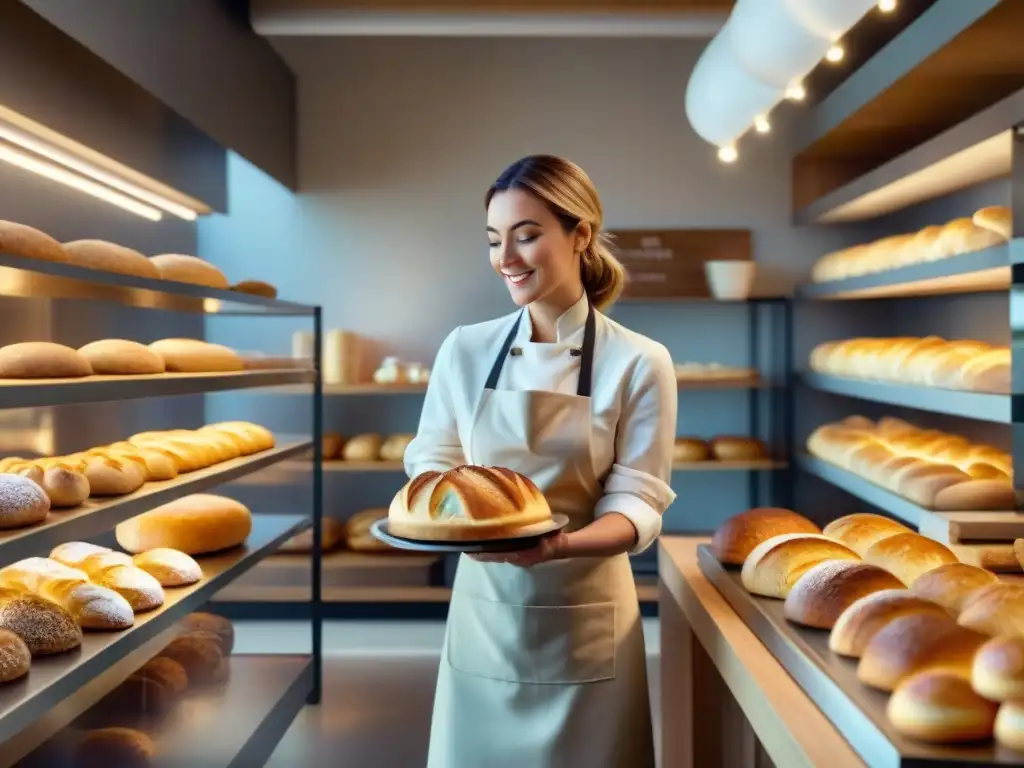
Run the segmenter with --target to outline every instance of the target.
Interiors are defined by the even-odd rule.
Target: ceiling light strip
[[[14,166],[77,190],[154,222],[162,220],[163,215],[159,209],[150,206],[54,163],[33,156],[7,143],[0,141],[0,160]]]

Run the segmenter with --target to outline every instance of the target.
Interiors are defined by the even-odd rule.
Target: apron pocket
[[[518,683],[551,684],[578,684],[612,679],[615,675],[615,603],[607,602],[570,606],[529,606],[508,604],[457,594],[450,605],[447,651],[447,663],[456,671],[473,676]]]

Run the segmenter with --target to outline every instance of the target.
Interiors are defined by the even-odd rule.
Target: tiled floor
[[[382,768],[424,768],[434,685],[443,632],[442,622],[330,622],[324,627],[325,670],[323,705],[304,709],[267,764],[271,768],[361,768],[372,765]],[[237,622],[237,653],[309,652],[308,624]],[[658,701],[658,629],[656,619],[645,621],[652,700]],[[658,729],[658,710],[654,707],[655,725]]]

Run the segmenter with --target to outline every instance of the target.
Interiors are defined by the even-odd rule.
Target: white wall
[[[325,327],[349,328],[374,340],[379,350],[429,362],[443,337],[457,324],[477,322],[512,310],[507,290],[488,268],[482,194],[505,165],[528,153],[561,153],[585,167],[602,195],[609,228],[751,227],[764,288],[789,287],[834,233],[794,232],[789,226],[788,160],[778,137],[766,137],[735,166],[723,166],[689,127],[683,108],[686,78],[703,45],[693,40],[321,39],[278,41],[277,45],[298,75],[300,195],[297,204],[283,200],[281,190],[237,158],[230,160],[230,215],[200,225],[200,252],[236,276],[244,272],[277,282],[285,297],[324,304]],[[623,305],[613,310],[615,318],[666,343],[677,360],[747,362],[746,311],[732,306]],[[707,529],[746,506],[743,476],[687,473],[676,478],[680,499],[670,513],[670,528]],[[419,399],[389,398],[374,402],[331,401],[327,411],[327,425],[340,431],[411,431],[418,415]],[[680,434],[736,433],[746,430],[746,400],[738,393],[688,393],[680,401]],[[346,475],[346,501],[328,509],[336,513],[389,500],[396,478],[378,477],[355,481]],[[211,336],[238,345],[288,349],[289,334],[258,326],[211,327]],[[273,409],[254,405],[272,418],[294,420],[300,405],[283,401]],[[242,398],[219,404],[216,416],[241,415]]]

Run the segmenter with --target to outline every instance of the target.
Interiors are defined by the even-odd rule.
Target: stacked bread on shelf
[[[74,765],[130,766],[153,765],[159,757],[163,740],[162,733],[168,718],[183,700],[226,683],[230,676],[230,655],[234,646],[234,628],[230,621],[214,614],[193,613],[180,622],[181,633],[155,656],[147,661],[70,726],[41,748],[39,756],[58,763],[56,756],[61,750],[69,750]]]
[[[957,218],[941,226],[928,226],[915,233],[890,236],[879,240],[826,254],[815,263],[811,273],[812,281],[818,283],[845,279],[948,258],[1003,244],[1009,239],[1011,216],[1008,207],[997,206],[979,210],[970,218]]]
[[[708,439],[686,436],[676,438],[673,457],[675,463],[682,464],[710,461],[753,461],[765,459],[767,455],[767,449],[764,443],[756,438],[723,435]]]
[[[0,347],[0,378],[13,380],[84,379],[94,375],[121,376],[156,375],[171,373],[219,373],[243,371],[247,364],[236,352],[224,346],[194,339],[171,338],[159,340],[148,345],[121,339],[108,339],[91,342],[78,349],[51,342],[22,342]]]
[[[827,342],[816,346],[810,356],[810,366],[813,371],[824,374],[921,386],[1002,394],[1009,394],[1011,390],[1011,351],[1009,346],[970,340],[948,340],[935,336],[928,337],[858,338]]]
[[[368,508],[355,513],[343,522],[330,517],[324,517],[322,524],[322,551],[326,553],[334,551],[342,547],[354,552],[381,553],[400,553],[404,551],[393,547],[373,536],[370,532],[370,528],[377,520],[388,517],[388,508]],[[277,553],[286,554],[310,554],[313,548],[313,529],[308,529],[293,537],[280,546]]]
[[[852,514],[834,521],[820,530],[813,522],[788,509],[752,509],[725,522],[713,535],[710,550],[724,564],[741,567],[741,582],[748,592],[759,597],[783,600],[782,612],[786,620],[801,627],[829,631],[829,651],[851,661],[862,684],[890,694],[886,711],[891,725],[902,735],[930,742],[955,743],[995,738],[1002,746],[1024,749],[1024,584],[1004,582],[988,571],[959,562],[951,550],[895,521],[875,514]]]
[[[1012,510],[1016,506],[1012,480],[1012,458],[1005,452],[993,446],[971,442],[963,437],[931,429],[922,429],[899,419],[883,418],[877,422],[855,415],[840,422],[823,425],[813,432],[807,440],[807,448],[812,455],[860,476],[925,508],[943,511],[972,510]]]
[[[347,439],[338,433],[325,433],[322,442],[322,453],[324,461],[379,462],[399,462],[403,460],[406,449],[413,439],[415,435],[402,433],[384,437],[377,433],[365,433],[355,435]]]
[[[141,253],[118,244],[96,239],[85,239],[62,243],[42,231],[19,223],[0,220],[0,252],[26,259],[67,264],[94,270],[157,280],[171,281],[240,292],[272,298],[276,298],[276,288],[268,283],[255,280],[245,280],[233,285],[219,268],[194,256],[178,254],[162,254],[148,258]]]
[[[21,528],[44,522],[51,508],[70,508],[79,506],[89,499],[121,496],[136,492],[147,483],[172,480],[181,474],[207,468],[223,462],[271,449],[275,444],[273,433],[261,426],[247,422],[222,422],[193,430],[176,430],[139,433],[124,441],[64,456],[41,458],[10,457],[0,460],[0,529]]]

